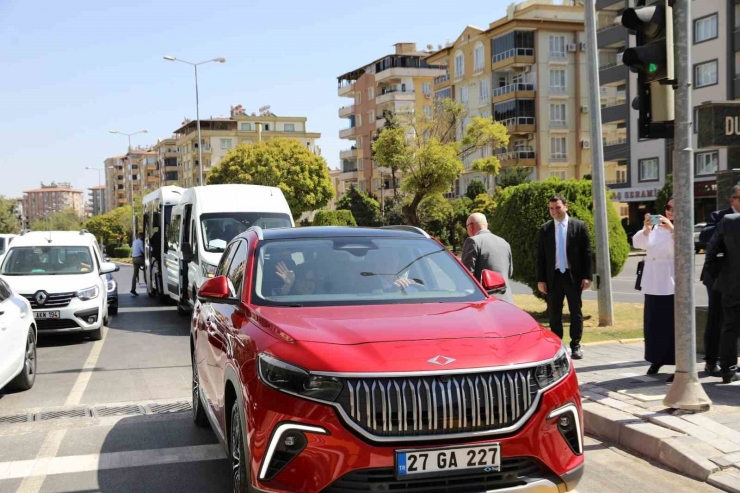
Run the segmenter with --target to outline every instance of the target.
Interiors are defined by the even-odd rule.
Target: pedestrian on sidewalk
[[[464,241],[461,259],[463,264],[474,276],[480,282],[482,278],[482,271],[486,269],[494,271],[500,274],[506,282],[506,292],[496,297],[513,304],[513,294],[510,287],[509,280],[513,273],[513,265],[511,249],[507,241],[489,231],[486,215],[479,213],[473,213],[467,218],[466,227],[469,237]]]
[[[720,377],[721,373],[718,363],[720,352],[720,342],[723,323],[722,292],[713,289],[716,278],[708,267],[709,265],[706,259],[701,274],[701,280],[705,284],[708,294],[708,311],[704,338],[705,356],[705,371],[709,376]],[[700,242],[705,245],[709,244],[720,221],[727,215],[740,212],[740,184],[731,189],[730,203],[731,207],[729,208],[712,212],[707,219],[707,223],[700,233]]]
[[[564,299],[567,299],[571,321],[570,325],[571,355],[573,359],[583,359],[583,354],[580,344],[583,331],[582,292],[590,286],[592,274],[591,244],[585,222],[569,217],[567,203],[564,195],[556,194],[549,199],[549,211],[552,219],[543,225],[539,233],[537,261],[537,272],[538,290],[546,296],[551,331],[562,339],[564,335],[562,316]]]
[[[706,261],[709,269],[716,275],[717,279],[713,287],[722,293],[723,323],[720,345],[720,357],[721,375],[724,383],[729,383],[740,380],[738,373],[738,336],[740,332],[740,214],[727,214],[720,222],[707,248]],[[718,259],[718,253],[724,253],[724,259]],[[733,197],[740,199],[740,194]]]
[[[144,232],[139,232],[136,239],[133,243],[132,257],[133,269],[132,286],[130,291],[132,295],[137,296],[139,295],[136,291],[139,272],[140,268],[143,272],[145,270],[144,245]]]
[[[633,247],[646,251],[645,262],[641,282],[641,288],[645,296],[644,313],[645,358],[651,365],[646,374],[655,376],[663,365],[675,365],[675,333],[674,304],[675,284],[673,211],[674,201],[672,196],[665,207],[665,216],[645,214],[643,228],[633,236]],[[673,381],[674,375],[672,374],[666,379],[669,383]],[[656,223],[652,220],[656,216]]]

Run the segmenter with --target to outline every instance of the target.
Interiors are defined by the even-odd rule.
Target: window
[[[466,104],[468,101],[469,97],[468,86],[464,86],[460,88],[460,99],[461,103]]]
[[[464,75],[464,56],[462,52],[458,51],[455,55],[455,80],[460,80]]]
[[[250,123],[241,123],[241,130],[244,131],[252,131],[252,124]]]
[[[483,71],[485,62],[484,55],[484,48],[483,43],[479,42],[475,45],[474,52],[474,72],[479,73]]]
[[[369,111],[368,116],[369,123],[371,123],[375,122],[375,114],[374,110],[370,110],[372,111]]]
[[[551,92],[562,93],[566,91],[566,74],[565,70],[559,69],[554,70],[550,70],[549,88]]]
[[[433,115],[432,107],[430,106],[424,106],[423,109],[423,113],[426,118],[431,119]]]
[[[695,65],[695,86],[698,88],[718,84],[718,64],[717,60]]]
[[[284,127],[284,131],[287,132],[294,132],[295,130],[295,124],[285,124]]]
[[[694,42],[695,44],[714,39],[718,37],[718,19],[717,14],[714,14],[694,21]]]
[[[270,125],[268,124],[264,124],[263,128],[265,132],[266,131],[270,131]]]
[[[357,139],[357,147],[358,149],[362,149],[363,147],[363,137],[361,136],[360,135]]]
[[[564,170],[550,170],[549,173],[549,177],[554,177],[558,178],[562,180],[566,180],[566,171]]]
[[[488,80],[480,80],[479,91],[479,99],[481,105],[489,103],[489,87]]]
[[[232,147],[232,140],[230,139],[220,139],[220,145],[221,149],[231,149]]]
[[[431,95],[432,89],[432,84],[429,82],[423,82],[422,85],[422,93],[425,95]]]
[[[361,181],[359,181],[359,191],[361,192],[365,192],[366,190],[365,183],[367,183],[363,180]]]
[[[639,175],[637,180],[641,182],[658,181],[659,179],[659,162],[658,158],[640,159],[638,166],[638,171]]]
[[[362,126],[362,114],[358,113],[356,116],[356,126]]]
[[[566,112],[566,103],[560,103],[558,104],[550,104],[550,123],[551,127],[556,128],[563,128],[567,127]]]
[[[718,151],[712,151],[714,152],[697,153],[695,156],[695,172],[696,176],[713,175],[717,173],[719,166],[719,158]]]
[[[244,241],[238,241],[238,248],[230,265],[228,273],[228,278],[233,288],[233,293],[237,295],[241,294],[247,255],[247,243]]]
[[[552,137],[550,140],[550,157],[552,161],[567,161],[567,137]]]
[[[360,92],[358,92],[355,97],[355,104],[361,104],[362,100],[362,93]]]
[[[369,100],[373,100],[375,97],[375,91],[374,87],[370,87],[368,90],[368,96]]]
[[[557,60],[562,60],[566,58],[565,36],[549,36],[549,49],[550,59]]]

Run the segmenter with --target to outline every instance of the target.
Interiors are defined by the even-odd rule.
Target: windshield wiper
[[[393,277],[400,278],[400,273],[376,273],[363,271],[363,272],[359,273],[364,277],[377,276],[388,276]],[[425,284],[421,279],[417,278],[408,278],[421,285],[425,285]]]

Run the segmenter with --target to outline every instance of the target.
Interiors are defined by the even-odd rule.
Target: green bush
[[[131,257],[132,248],[127,245],[121,245],[123,246],[118,246],[113,249],[113,257],[116,258],[127,258]]]
[[[104,247],[104,253],[110,257],[114,257],[115,249],[119,248],[122,245],[118,244],[109,244]]]
[[[321,210],[316,212],[312,225],[315,226],[357,226],[355,219],[350,210],[343,210],[325,211]]]
[[[556,193],[562,193],[568,202],[568,214],[585,222],[588,228],[593,250],[595,246],[592,189],[592,181],[578,180],[562,181],[555,178],[542,182],[531,182],[502,190],[496,199],[496,205],[489,219],[489,229],[509,242],[512,248],[515,280],[525,283],[537,293],[536,265],[537,257],[538,236],[541,226],[550,219],[548,205],[550,197]],[[608,201],[607,208],[611,271],[612,276],[619,275],[629,256],[630,246],[616,210],[612,204]]]

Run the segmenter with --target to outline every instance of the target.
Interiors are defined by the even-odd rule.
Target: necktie
[[[559,265],[559,269],[561,273],[565,272],[567,267],[566,244],[566,232],[565,223],[559,223],[559,227],[560,241],[558,251]]]

